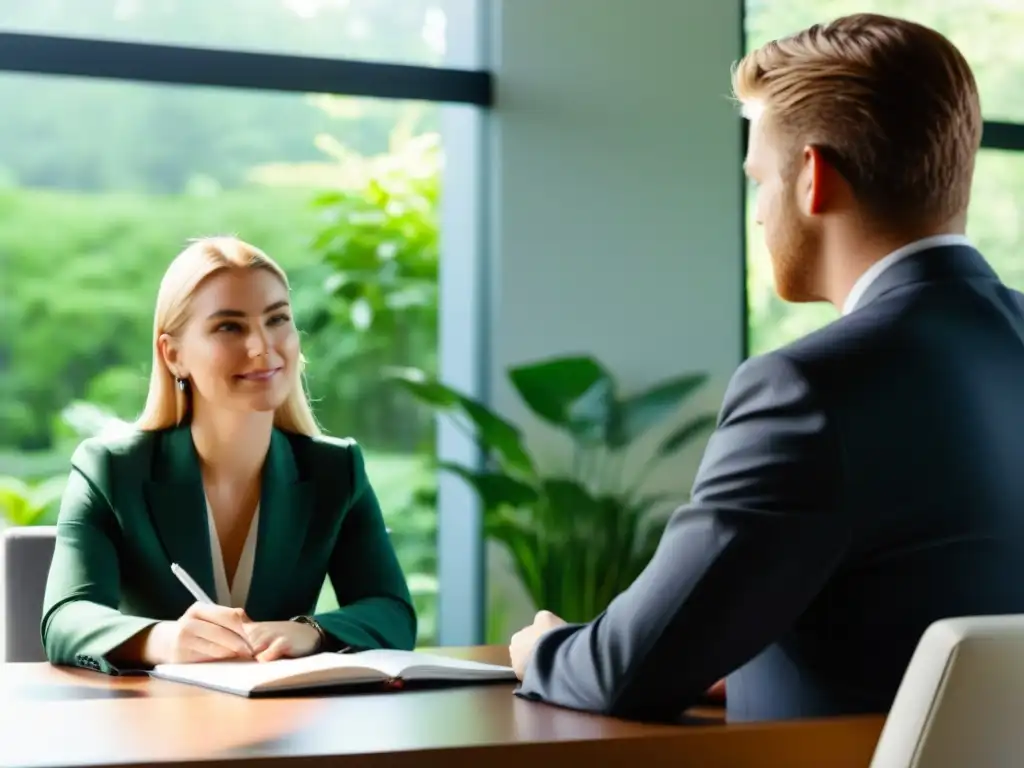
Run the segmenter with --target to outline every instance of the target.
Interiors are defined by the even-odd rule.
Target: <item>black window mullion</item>
[[[488,106],[492,103],[492,80],[490,72],[435,67],[237,51],[49,36],[6,32],[0,34],[0,70],[56,75],[66,75],[177,84],[310,93],[329,93],[372,97],[460,103]]]

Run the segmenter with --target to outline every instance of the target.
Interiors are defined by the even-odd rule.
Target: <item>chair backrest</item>
[[[997,768],[1024,764],[1024,657],[1024,615],[958,617],[937,621],[926,630],[911,660],[888,715],[870,768]]]
[[[3,615],[1,626],[4,634],[0,642],[0,661],[12,662],[47,661],[40,638],[40,626],[45,588],[55,545],[56,530],[54,526],[10,527],[0,532],[0,546],[2,546],[0,579]]]

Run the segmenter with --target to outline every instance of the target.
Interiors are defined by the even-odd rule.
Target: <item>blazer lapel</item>
[[[246,613],[255,621],[278,619],[283,618],[278,613],[287,596],[285,587],[293,581],[291,575],[295,568],[300,567],[300,556],[313,510],[312,484],[300,476],[298,465],[288,437],[275,428],[263,472],[257,541],[252,578],[246,605]]]
[[[190,429],[187,425],[164,432],[155,458],[153,479],[146,483],[145,495],[154,525],[170,563],[176,562],[185,569],[210,597],[215,599],[215,591],[206,505],[198,458],[192,441]],[[188,603],[193,600],[182,584],[181,589],[183,599]]]

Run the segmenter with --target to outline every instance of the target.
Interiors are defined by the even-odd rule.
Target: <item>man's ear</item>
[[[176,339],[171,335],[164,333],[159,336],[157,340],[157,347],[165,365],[173,376],[183,378],[188,374],[181,369],[180,350]]]
[[[803,150],[803,162],[800,177],[800,200],[801,206],[807,215],[821,215],[830,207],[830,203],[835,193],[836,171],[826,159],[820,148],[809,144]]]

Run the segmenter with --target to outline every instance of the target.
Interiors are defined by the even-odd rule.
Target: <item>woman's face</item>
[[[165,337],[164,354],[171,372],[180,377],[188,377],[194,396],[215,407],[241,411],[273,411],[285,402],[291,391],[300,355],[298,334],[293,322],[286,288],[279,278],[267,269],[235,268],[220,271],[204,281],[193,295],[189,320],[178,338]]]

